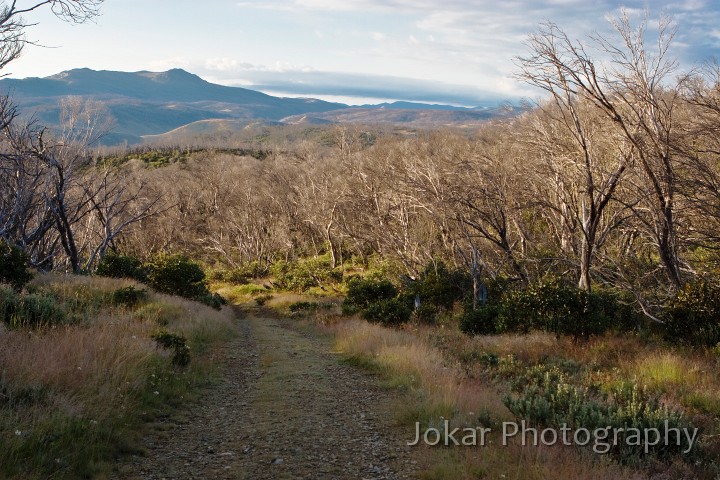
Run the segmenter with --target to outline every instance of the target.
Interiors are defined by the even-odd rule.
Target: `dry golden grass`
[[[29,288],[43,292],[48,292],[86,312],[81,323],[34,330],[2,328],[0,334],[0,477],[21,478],[72,478],[97,475],[106,470],[102,459],[117,453],[144,415],[173,399],[191,392],[193,383],[205,382],[212,367],[202,356],[202,352],[233,333],[233,313],[228,309],[217,311],[198,303],[174,297],[151,293],[145,306],[156,305],[165,314],[160,323],[158,315],[142,314],[143,305],[134,310],[109,304],[114,290],[131,285],[140,287],[132,281],[101,278],[54,275],[38,275]],[[170,352],[158,348],[151,335],[161,328],[186,336],[193,356],[189,368],[180,375],[170,363]]]
[[[446,328],[416,327],[409,331],[394,330],[355,319],[335,323],[336,349],[358,364],[381,371],[391,386],[409,387],[409,401],[405,402],[399,413],[401,423],[439,424],[442,418],[450,420],[450,425],[473,427],[490,422],[492,430],[485,445],[473,447],[431,448],[425,446],[427,462],[422,478],[435,480],[446,479],[458,480],[484,478],[525,479],[545,479],[549,478],[590,480],[608,478],[629,480],[648,478],[643,472],[617,465],[606,458],[562,446],[550,447],[521,446],[513,442],[503,446],[500,436],[502,422],[514,420],[496,388],[477,379],[468,378],[458,359],[463,352],[479,351],[501,355],[513,354],[529,362],[538,362],[560,352],[579,357],[593,354],[584,352],[570,341],[545,334],[511,335],[472,338]]]

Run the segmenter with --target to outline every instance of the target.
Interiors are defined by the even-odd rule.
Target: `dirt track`
[[[220,355],[225,363],[223,380],[203,394],[201,402],[191,406],[185,414],[159,425],[158,431],[145,437],[146,456],[136,456],[119,468],[115,479],[393,479],[414,478],[417,470],[417,452],[406,446],[412,432],[396,426],[392,410],[394,400],[389,392],[378,387],[376,378],[341,362],[337,355],[331,352],[329,340],[296,327],[294,321],[249,315],[238,320],[239,335]]]

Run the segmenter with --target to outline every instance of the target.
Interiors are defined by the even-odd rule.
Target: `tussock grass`
[[[639,358],[634,368],[640,380],[651,387],[666,390],[677,387],[683,384],[690,386],[694,386],[698,380],[698,366],[691,361],[676,354],[671,352],[667,352],[661,353],[657,352],[645,357]]]
[[[111,305],[114,290],[136,284],[130,281],[90,277],[39,275],[29,289],[53,296],[83,317],[81,323],[38,329],[0,329],[0,477],[23,479],[46,478],[74,478],[104,476],[109,470],[108,460],[132,448],[134,437],[142,422],[193,395],[199,386],[207,382],[215,367],[202,353],[233,334],[231,310],[218,311],[195,302],[165,295],[151,294],[147,301],[134,309]],[[187,369],[179,370],[170,364],[171,353],[158,347],[151,337],[162,326],[168,330],[187,337],[193,359]]]

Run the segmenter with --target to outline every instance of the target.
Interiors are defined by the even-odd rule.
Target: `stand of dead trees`
[[[520,116],[488,124],[475,133],[442,131],[409,134],[375,127],[265,127],[263,138],[281,137],[275,145],[264,139],[262,156],[254,158],[231,151],[189,149],[181,161],[149,165],[131,155],[114,157],[112,169],[92,164],[73,145],[87,145],[91,137],[78,125],[96,125],[77,121],[92,105],[68,105],[66,140],[49,140],[49,133],[29,125],[20,128],[11,104],[6,100],[1,111],[4,150],[1,158],[0,235],[27,250],[36,265],[89,270],[109,248],[144,257],[160,251],[179,251],[223,268],[243,268],[252,264],[254,272],[266,272],[275,261],[327,254],[332,267],[341,267],[349,260],[366,264],[375,257],[392,260],[412,278],[436,261],[471,271],[477,284],[480,277],[530,283],[549,276],[571,276],[581,290],[608,286],[632,293],[638,308],[654,319],[660,304],[698,277],[718,274],[720,236],[720,70],[715,64],[689,74],[680,73],[669,51],[675,29],[670,21],[662,17],[657,29],[648,29],[646,20],[634,28],[626,15],[614,21],[616,36],[573,41],[555,24],[545,24],[528,40],[528,55],[518,58],[519,77],[546,92],[548,97]]]
[[[652,318],[659,302],[699,275],[716,272],[720,219],[720,76],[715,65],[695,73],[680,75],[668,51],[675,31],[671,22],[661,18],[651,49],[645,22],[634,28],[626,15],[615,21],[615,38],[590,38],[586,44],[570,39],[556,24],[546,24],[528,40],[529,55],[518,59],[519,77],[550,95],[518,118],[491,123],[475,133],[429,132],[412,136],[373,133],[373,143],[360,141],[369,134],[358,127],[333,127],[334,147],[304,140],[295,148],[285,142],[264,160],[198,151],[189,161],[151,171],[139,165],[128,167],[136,181],[147,185],[151,196],[161,197],[170,209],[123,234],[124,249],[138,253],[177,248],[230,268],[250,263],[266,267],[274,261],[329,253],[333,267],[351,258],[364,263],[374,255],[395,260],[412,277],[438,259],[487,277],[502,277],[526,283],[551,275],[574,276],[578,287],[590,292],[594,285],[611,286],[634,293],[639,308]]]

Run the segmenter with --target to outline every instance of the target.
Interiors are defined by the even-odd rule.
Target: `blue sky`
[[[68,26],[44,11],[27,18],[40,23],[28,31],[28,37],[50,48],[28,47],[21,58],[4,70],[12,77],[47,76],[65,70],[82,67],[128,71],[183,68],[212,82],[246,87],[285,96],[308,96],[359,103],[396,99],[468,105],[535,95],[529,88],[513,79],[513,58],[526,52],[523,41],[542,21],[552,20],[574,37],[583,37],[590,32],[608,33],[607,15],[616,15],[622,6],[638,17],[647,6],[651,19],[664,11],[674,16],[679,28],[673,53],[686,68],[720,53],[720,2],[708,0],[680,0],[673,2],[586,0],[503,1],[461,0],[106,0],[100,17],[90,24]]]

